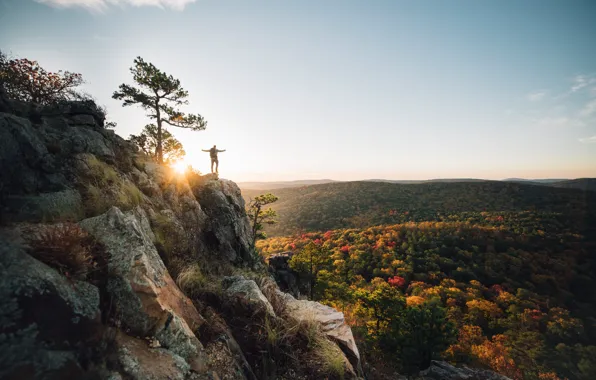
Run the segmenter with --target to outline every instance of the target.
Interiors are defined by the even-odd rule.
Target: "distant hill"
[[[511,182],[534,183],[541,184],[551,184],[565,181],[569,181],[569,179],[533,179],[513,178],[507,178],[509,179],[505,179],[502,181]]]
[[[596,191],[596,178],[581,178],[577,179],[571,180],[566,180],[550,184],[551,186],[563,188],[568,188],[579,189],[589,191]]]
[[[477,180],[470,182],[431,182],[404,184],[368,181],[348,182],[338,182],[308,186],[283,188],[270,190],[280,199],[273,207],[279,214],[279,223],[268,228],[270,235],[290,234],[299,231],[316,231],[352,227],[364,227],[374,225],[415,221],[427,221],[444,220],[452,214],[466,212],[476,213],[486,211],[521,211],[525,210],[566,214],[570,222],[592,226],[595,222],[594,216],[596,212],[596,192],[572,188],[578,186],[577,182],[571,181],[558,187],[526,183],[499,181],[483,181]],[[247,199],[268,191],[243,189],[243,194]]]
[[[560,187],[576,188],[586,190],[596,190],[594,183],[596,179],[592,178],[568,179],[535,179],[513,178],[502,179],[501,182],[510,182],[530,184],[549,185]],[[321,184],[343,182],[355,182],[353,181],[339,181],[328,179],[320,179],[318,180],[273,181],[271,182],[239,182],[238,184],[241,189],[252,190],[267,190],[305,186]],[[381,179],[367,179],[359,182],[376,182],[400,184],[444,183],[465,182],[485,182],[490,180],[471,178],[436,178],[438,179],[420,180],[403,180]]]
[[[238,186],[242,189],[248,189],[246,190],[255,189],[276,189],[283,188],[304,186],[309,185],[322,184],[336,182],[338,182],[330,179],[322,179],[318,180],[305,180],[285,181],[263,182],[238,182]]]

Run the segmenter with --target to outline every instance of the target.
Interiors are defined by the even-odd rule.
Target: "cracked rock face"
[[[2,304],[0,311],[0,378],[40,378],[42,373],[46,379],[78,378],[85,372],[78,363],[89,353],[86,349],[90,342],[101,330],[99,303],[99,290],[94,286],[85,282],[69,280],[56,271],[25,253],[22,248],[2,240],[0,235],[0,297]]]
[[[205,239],[208,245],[222,256],[233,262],[249,261],[251,254],[251,233],[249,221],[246,216],[245,205],[240,190],[236,184],[227,180],[208,181],[204,186],[198,187],[195,191],[195,195],[202,209],[208,217],[208,222],[205,228]]]
[[[109,255],[108,270],[110,274],[108,279],[107,290],[112,296],[117,315],[125,329],[138,336],[156,336],[164,348],[186,360],[197,372],[203,368],[203,348],[194,333],[204,321],[192,303],[176,286],[160,258],[152,242],[152,235],[147,218],[143,210],[138,208],[123,214],[117,207],[113,207],[107,212],[99,216],[81,221],[80,225],[103,245]]]

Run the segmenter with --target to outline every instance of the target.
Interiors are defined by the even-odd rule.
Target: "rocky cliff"
[[[298,300],[280,291],[252,250],[249,223],[239,188],[231,181],[190,173],[184,177],[150,161],[112,131],[104,128],[103,112],[90,102],[74,102],[45,107],[10,100],[0,93],[0,297],[3,306],[0,312],[0,379],[158,379],[355,378],[361,376],[359,352],[351,332],[339,312],[314,302]]]

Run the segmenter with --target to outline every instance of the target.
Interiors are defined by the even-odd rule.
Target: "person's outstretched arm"
[[[218,150],[218,152],[224,152],[227,150]]]
[[[209,152],[209,150],[206,150],[202,149],[203,152]]]

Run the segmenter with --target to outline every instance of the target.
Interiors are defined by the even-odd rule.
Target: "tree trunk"
[[[157,128],[157,161],[159,164],[163,164],[163,159],[162,136],[162,121],[159,106],[159,98],[155,103],[156,114]]]
[[[258,230],[257,232],[258,217],[260,212],[261,207],[259,206],[257,206],[255,210],[255,213],[253,223],[253,247],[254,249],[256,246],[257,234]]]
[[[162,138],[162,123],[160,118],[158,116],[157,121],[157,160],[159,164],[163,164],[163,159]]]

